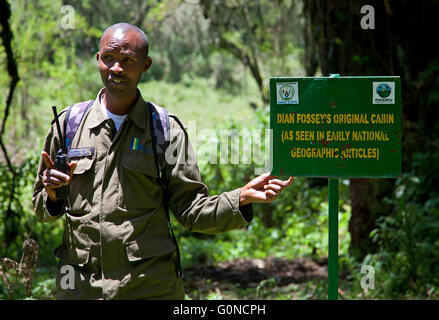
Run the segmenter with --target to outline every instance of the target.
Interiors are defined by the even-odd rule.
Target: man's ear
[[[151,57],[148,56],[145,61],[144,68],[142,72],[145,73],[148,71],[152,64],[152,60]]]
[[[96,54],[96,59],[98,63],[99,61],[99,56],[100,58],[99,50]]]

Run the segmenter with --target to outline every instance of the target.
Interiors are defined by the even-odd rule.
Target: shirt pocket
[[[125,247],[128,263],[133,267],[131,272],[132,278],[139,282],[144,276],[148,277],[148,281],[150,288],[157,288],[168,282],[173,281],[173,275],[177,275],[177,261],[176,248],[172,241],[169,237],[158,237],[155,235],[147,237],[142,237],[133,241],[126,243]]]
[[[122,157],[121,180],[119,191],[119,207],[131,211],[139,211],[144,212],[148,210],[156,209],[160,206],[162,198],[162,190],[158,178],[158,172],[156,167],[154,155],[147,154],[139,151],[132,151]]]
[[[89,261],[89,251],[84,249],[75,248],[63,244],[55,249],[53,253],[59,260],[58,269],[56,273],[56,285],[57,291],[56,296],[60,293],[69,295],[70,294],[77,296],[83,296],[84,292],[82,292],[86,281],[85,280],[84,274],[87,269],[87,265]],[[73,287],[66,287],[62,285],[66,278],[64,277],[68,277],[69,284],[74,283]]]
[[[89,258],[89,251],[85,249],[74,248],[72,247],[68,247],[64,244],[62,244],[53,251],[54,255],[62,262],[69,265],[82,267],[83,266],[88,262]]]
[[[77,159],[73,159],[73,161],[77,161],[77,165],[73,173],[73,176],[69,186],[70,190],[69,194],[70,210],[70,214],[75,216],[79,216],[87,214],[91,211],[91,204],[93,200],[95,176],[94,172],[95,156],[91,157]]]

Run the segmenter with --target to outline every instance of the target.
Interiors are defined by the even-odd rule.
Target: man
[[[53,221],[66,213],[66,224],[62,245],[53,252],[60,260],[60,267],[57,274],[57,299],[184,299],[184,292],[178,268],[176,249],[168,228],[167,207],[172,211],[178,221],[189,230],[207,233],[222,232],[238,228],[250,222],[252,218],[252,202],[269,202],[274,200],[282,190],[292,182],[292,178],[282,181],[268,175],[259,176],[241,188],[215,196],[208,196],[208,189],[201,181],[197,165],[194,161],[182,161],[166,165],[164,172],[165,195],[153,154],[133,149],[131,143],[135,137],[147,148],[153,147],[149,109],[151,105],[144,101],[137,87],[142,74],[148,71],[152,62],[148,54],[148,41],[144,33],[136,27],[125,23],[110,26],[102,35],[98,52],[96,56],[104,86],[83,118],[71,143],[71,149],[89,150],[76,156],[69,162],[70,174],[65,174],[55,169],[53,161],[61,141],[53,125],[47,137],[39,166],[39,173],[34,188],[33,201],[37,216],[43,221]],[[176,155],[184,154],[191,160],[195,157],[182,124],[175,116],[169,116],[171,144],[181,141],[176,148]],[[63,265],[74,269],[74,282],[63,285]],[[69,185],[69,195],[66,202],[56,198],[56,189],[64,185]],[[59,118],[63,124],[65,112]]]

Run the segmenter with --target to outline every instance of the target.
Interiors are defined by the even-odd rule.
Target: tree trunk
[[[361,260],[365,255],[376,251],[376,245],[371,241],[370,234],[372,230],[376,228],[375,222],[378,216],[391,214],[393,207],[382,200],[386,197],[390,197],[393,190],[393,180],[385,179],[350,179],[351,208],[352,212],[351,218],[349,222],[349,231],[351,236],[350,253]]]

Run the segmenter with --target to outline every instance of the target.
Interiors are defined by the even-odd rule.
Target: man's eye
[[[110,61],[112,59],[111,56],[103,56],[102,60],[103,59],[105,61]]]
[[[126,57],[125,59],[124,57],[124,62],[131,62],[134,60],[128,57]]]

